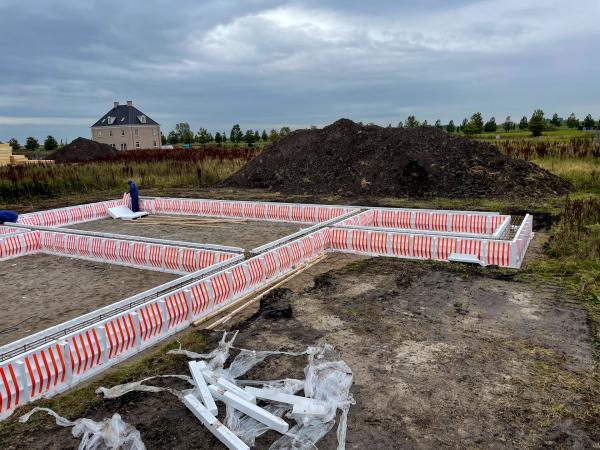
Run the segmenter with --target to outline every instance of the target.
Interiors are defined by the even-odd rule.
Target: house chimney
[[[127,106],[130,107],[134,106],[133,105],[133,102],[130,100],[127,101]]]
[[[119,103],[118,101],[114,101],[114,109],[118,108],[119,104]]]

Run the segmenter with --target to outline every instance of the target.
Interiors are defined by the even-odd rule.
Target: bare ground
[[[74,225],[68,228],[92,231],[174,240],[242,247],[247,250],[257,247],[301,230],[305,226],[300,224],[247,220],[249,221],[209,220],[192,217],[152,215],[135,221],[125,221],[106,219]]]
[[[0,262],[0,284],[2,291],[0,298],[0,345],[6,344],[52,326],[63,322],[166,282],[175,279],[175,275],[57,256],[42,254],[35,254]]]
[[[303,350],[306,346],[326,342],[333,344],[355,373],[352,391],[357,403],[349,410],[347,449],[521,448],[600,448],[600,381],[591,354],[590,332],[584,308],[554,285],[517,281],[514,272],[484,270],[458,265],[333,255],[269,295],[261,304],[228,323],[228,329],[240,329],[237,346],[260,350]],[[159,373],[186,373],[185,357],[165,355],[166,350],[175,346],[173,342],[112,370],[92,382],[44,403],[73,419],[80,415],[98,420],[117,412],[139,429],[148,449],[171,449],[223,448],[176,399],[168,394],[130,393],[118,400],[104,401],[92,393],[98,385],[110,386]],[[14,418],[0,425],[0,439],[7,449],[65,449],[77,446],[68,429],[58,428],[51,419],[42,416],[28,425],[17,424]],[[247,378],[264,379],[302,376],[305,358],[271,358],[251,371]],[[187,348],[197,351],[213,349],[221,333],[191,330],[177,336]],[[322,449],[336,448],[335,431],[330,432],[317,446]],[[272,431],[258,440],[256,448],[268,448],[278,435]]]

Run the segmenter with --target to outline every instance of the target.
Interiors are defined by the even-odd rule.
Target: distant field
[[[474,138],[481,139],[496,139],[498,135],[500,140],[522,139],[526,139],[534,141],[560,140],[581,139],[594,139],[598,135],[599,131],[583,131],[574,129],[564,128],[548,131],[544,131],[540,137],[533,137],[530,130],[512,130],[508,132],[504,131],[500,126],[496,132],[487,132],[473,136]]]

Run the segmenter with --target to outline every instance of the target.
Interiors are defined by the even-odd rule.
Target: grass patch
[[[573,186],[575,190],[581,193],[595,193],[600,194],[600,159],[597,157],[573,158],[568,158],[564,159],[555,157],[549,157],[545,158],[536,158],[531,161],[546,170],[569,181]]]

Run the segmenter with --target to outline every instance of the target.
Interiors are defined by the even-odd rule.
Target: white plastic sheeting
[[[20,423],[27,422],[31,416],[37,412],[45,412],[55,418],[57,425],[64,427],[73,427],[72,434],[75,438],[82,438],[78,448],[80,450],[147,450],[141,439],[140,434],[133,426],[123,421],[120,415],[116,413],[109,419],[105,419],[100,422],[85,418],[81,418],[74,421],[71,421],[59,415],[51,409],[45,408],[37,407],[19,418]]]

